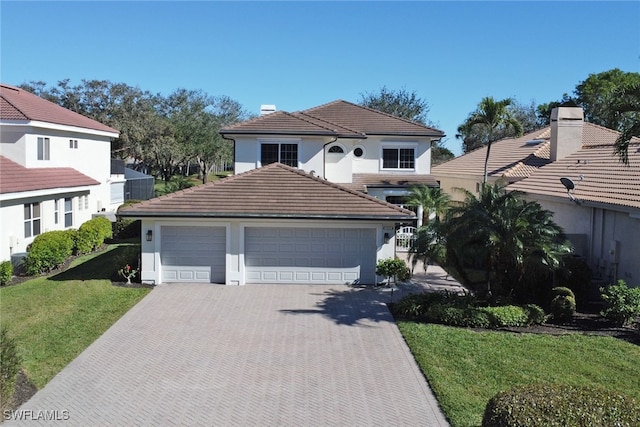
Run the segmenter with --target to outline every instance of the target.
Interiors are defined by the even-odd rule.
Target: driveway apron
[[[356,289],[345,286],[306,285],[250,285],[239,287],[208,285],[175,284],[158,286],[19,409],[16,414],[30,419],[26,421],[7,421],[4,425],[70,425],[85,426],[132,425],[274,426],[444,426],[448,424],[384,303],[390,296],[372,289]]]

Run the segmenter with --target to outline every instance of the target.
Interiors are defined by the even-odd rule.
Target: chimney
[[[271,104],[262,104],[260,108],[260,115],[263,116],[272,113],[276,111],[276,106]]]
[[[553,162],[561,159],[577,151],[582,147],[584,115],[581,107],[555,107],[551,113],[551,133],[550,160]]]

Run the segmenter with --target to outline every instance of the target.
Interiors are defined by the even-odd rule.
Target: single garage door
[[[299,283],[340,284],[349,283],[359,280],[363,283],[374,283],[376,255],[375,229],[311,228],[257,228],[251,227],[245,229],[245,267],[247,283]]]
[[[161,251],[162,283],[179,282],[225,283],[226,231],[224,227],[180,226],[161,226]]]

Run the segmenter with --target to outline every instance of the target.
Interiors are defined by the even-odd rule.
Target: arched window
[[[344,152],[343,148],[337,145],[333,145],[335,146],[331,146],[328,151],[330,153],[344,153]]]

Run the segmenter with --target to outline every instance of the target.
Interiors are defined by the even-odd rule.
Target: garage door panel
[[[249,227],[245,229],[245,262],[247,283],[274,282],[297,283],[339,283],[352,282],[359,279],[373,282],[374,278],[376,250],[374,229],[299,228],[287,229],[277,229]],[[269,244],[278,246],[276,251],[263,251]]]
[[[193,282],[224,283],[226,266],[226,229],[222,227],[176,226],[161,226],[161,250],[162,282]]]

